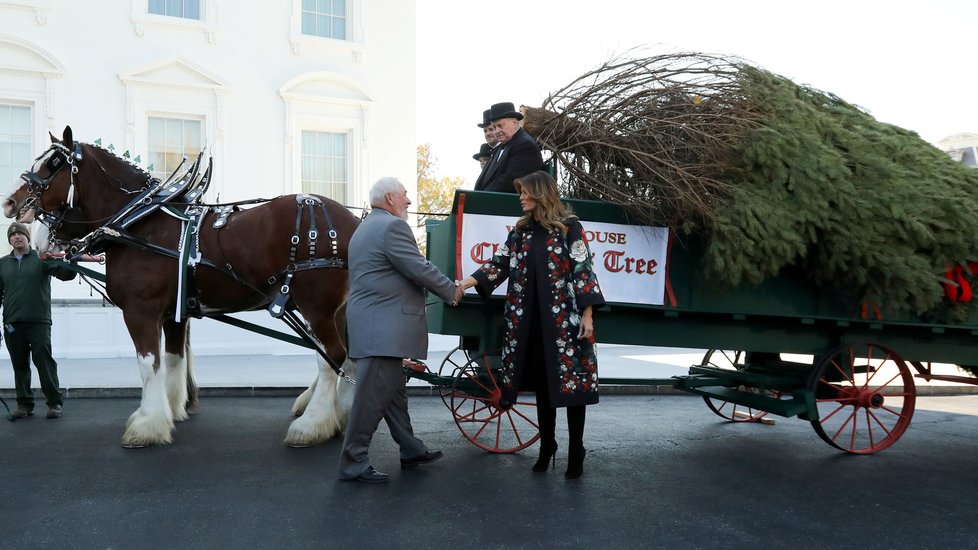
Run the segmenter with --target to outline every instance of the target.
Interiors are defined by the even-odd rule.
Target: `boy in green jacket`
[[[34,397],[31,385],[30,357],[32,356],[48,406],[47,418],[61,418],[63,401],[57,374],[57,365],[52,355],[51,336],[51,275],[67,282],[75,277],[75,272],[66,267],[63,262],[54,260],[42,260],[30,246],[30,230],[25,224],[14,222],[7,230],[8,241],[14,250],[8,255],[0,258],[0,302],[3,308],[3,333],[14,370],[17,410],[10,415],[12,419],[24,418],[33,415]]]

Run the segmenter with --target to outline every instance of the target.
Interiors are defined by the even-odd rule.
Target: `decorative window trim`
[[[180,56],[174,56],[118,75],[126,88],[127,103],[126,108],[127,130],[126,146],[134,155],[139,154],[148,160],[148,117],[153,116],[201,119],[204,145],[219,166],[224,155],[226,116],[230,85],[222,78]],[[215,196],[223,193],[223,174],[220,170],[207,196]]]
[[[343,133],[348,134],[347,166],[348,183],[346,196],[349,205],[358,205],[366,200],[364,180],[367,174],[368,152],[367,125],[372,99],[360,86],[347,77],[332,72],[316,72],[302,75],[286,83],[279,91],[285,106],[284,166],[283,193],[300,193],[302,188],[301,151],[301,132],[306,131]],[[321,84],[336,91],[310,91],[310,86]]]
[[[362,62],[365,48],[364,43],[363,0],[347,0],[347,39],[343,40],[307,35],[302,33],[302,0],[292,0],[292,9],[290,19],[290,41],[292,53],[297,56],[303,56],[308,50],[312,56],[324,53],[332,53],[349,54],[354,62]]]
[[[51,0],[1,0],[0,7],[6,6],[34,11],[35,22],[39,25],[46,26],[48,22],[48,17],[51,7]]]
[[[131,20],[135,34],[144,38],[147,28],[153,28],[192,32],[198,32],[204,34],[209,44],[214,45],[218,42],[217,5],[217,0],[201,0],[200,20],[152,14],[148,12],[148,0],[131,0]]]
[[[66,70],[64,66],[56,57],[37,45],[10,35],[0,34],[0,50],[11,49],[26,53],[29,63],[20,65],[0,65],[0,97],[33,105],[33,117],[36,124],[35,129],[36,144],[44,143],[45,131],[53,131],[57,113],[57,101],[58,83]],[[28,81],[33,81],[33,86],[18,85],[18,81],[24,82],[25,76]]]

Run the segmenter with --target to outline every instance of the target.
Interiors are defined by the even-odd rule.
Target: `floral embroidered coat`
[[[514,229],[492,259],[472,274],[478,283],[477,291],[484,296],[508,279],[509,283],[504,306],[505,334],[502,350],[502,381],[504,397],[514,403],[525,366],[530,328],[528,321],[533,311],[533,301],[537,300],[542,331],[545,362],[543,370],[553,405],[559,407],[593,404],[598,402],[598,385],[597,364],[593,337],[589,340],[578,339],[581,311],[588,306],[599,307],[605,303],[593,270],[591,254],[580,222],[575,217],[565,221],[569,231],[565,235],[536,226],[520,231]]]

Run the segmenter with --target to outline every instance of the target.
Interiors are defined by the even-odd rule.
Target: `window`
[[[190,19],[200,20],[200,0],[149,0],[148,8],[148,12],[152,14]]]
[[[347,166],[347,134],[342,133],[307,131],[303,129],[301,141],[301,180],[303,193],[324,195],[345,205],[348,181]]]
[[[164,180],[179,166],[184,155],[188,156],[188,161],[192,162],[202,150],[202,122],[198,120],[177,118],[148,117],[148,147],[149,163],[152,167],[151,173],[154,177]]]
[[[346,25],[347,21],[346,10],[346,0],[302,0],[302,12],[301,16],[302,34],[310,35],[341,40],[346,40]]]
[[[31,152],[31,137],[32,133],[31,108],[27,106],[0,104],[0,189],[12,189],[14,183],[25,170],[29,168],[33,159]]]

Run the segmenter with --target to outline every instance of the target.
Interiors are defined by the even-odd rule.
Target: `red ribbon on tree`
[[[945,276],[950,282],[943,283],[946,297],[953,302],[967,302],[971,300],[973,296],[973,292],[970,284],[965,277],[965,268],[969,274],[974,274],[978,273],[978,262],[970,262],[963,266],[957,266],[947,271]]]

